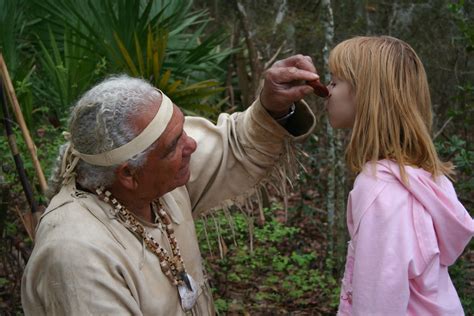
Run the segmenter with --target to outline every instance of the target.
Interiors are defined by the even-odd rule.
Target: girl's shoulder
[[[358,175],[355,180],[353,188],[349,195],[349,201],[350,209],[355,218],[363,216],[370,206],[378,205],[377,201],[381,202],[384,204],[400,205],[400,201],[407,201],[408,190],[398,179],[393,171],[398,167],[394,162],[388,161],[378,161],[374,163],[367,163],[362,171]]]
[[[388,160],[382,160],[374,162],[368,162],[364,165],[363,169],[357,176],[354,183],[354,188],[361,187],[366,187],[368,188],[376,186],[384,186],[388,184],[395,184],[399,182],[398,178],[396,176],[399,166],[395,162]]]
[[[452,182],[445,176],[440,176],[435,178],[428,172],[423,169],[409,166],[405,166],[405,171],[406,181],[402,178],[400,167],[396,162],[389,160],[380,160],[372,163],[367,163],[361,173],[357,176],[349,198],[353,204],[363,208],[373,204],[377,200],[381,200],[383,204],[395,205],[396,204],[403,204],[403,201],[408,201],[408,196],[413,196],[419,200],[424,200],[424,198],[420,198],[428,195],[439,196],[444,196],[450,200],[458,200]]]
[[[456,194],[452,182],[444,175],[433,177],[431,173],[421,168],[413,166],[404,166],[404,170],[406,175],[407,181],[403,181],[402,173],[400,169],[400,165],[394,161],[386,159],[373,162],[367,162],[361,172],[356,179],[355,184],[379,184],[389,182],[396,182],[408,187],[410,186],[410,180],[417,181],[429,182],[443,190],[447,191],[448,194]]]

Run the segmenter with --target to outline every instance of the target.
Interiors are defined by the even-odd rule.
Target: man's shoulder
[[[104,242],[108,239],[112,239],[113,237],[106,227],[111,223],[104,209],[103,211],[90,195],[86,194],[81,195],[80,192],[67,192],[62,191],[56,196],[52,200],[50,204],[41,218],[37,228],[35,244],[50,243],[56,240],[67,240],[71,243],[78,242],[95,242],[100,241]]]

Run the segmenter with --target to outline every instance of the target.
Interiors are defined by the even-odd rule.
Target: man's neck
[[[115,198],[125,207],[132,213],[138,217],[148,222],[153,222],[153,213],[151,205],[151,201],[146,201],[141,199],[137,197],[137,195],[127,191],[126,192],[112,188],[110,188],[110,191]]]
[[[153,222],[153,213],[151,205],[151,203],[147,203],[149,204],[142,206],[144,207],[135,207],[124,204],[127,208],[127,209],[138,217],[147,222]]]

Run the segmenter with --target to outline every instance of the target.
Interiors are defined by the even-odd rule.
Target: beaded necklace
[[[102,187],[98,187],[96,192],[101,200],[112,205],[116,216],[123,225],[133,233],[143,239],[144,242],[148,249],[156,255],[160,262],[160,267],[162,271],[170,280],[172,284],[179,287],[185,285],[192,293],[193,291],[189,277],[186,271],[185,266],[174,234],[174,230],[171,224],[170,216],[165,212],[159,199],[153,201],[154,206],[158,209],[158,216],[161,222],[165,227],[166,234],[170,243],[172,252],[171,255],[162,247],[159,244],[147,230],[137,220],[131,212],[113,197],[111,193]]]

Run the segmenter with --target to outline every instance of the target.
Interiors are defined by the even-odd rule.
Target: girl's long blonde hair
[[[453,167],[451,163],[442,162],[438,156],[431,138],[432,119],[431,102],[426,73],[421,61],[415,52],[407,43],[393,37],[382,36],[378,37],[357,37],[341,42],[330,52],[329,67],[331,74],[350,83],[356,99],[356,115],[350,141],[346,151],[347,162],[352,171],[360,172],[368,161],[374,162],[381,159],[392,159],[400,165],[402,178],[406,181],[405,166],[410,165],[422,168],[436,176],[443,174],[448,175],[453,174]]]

